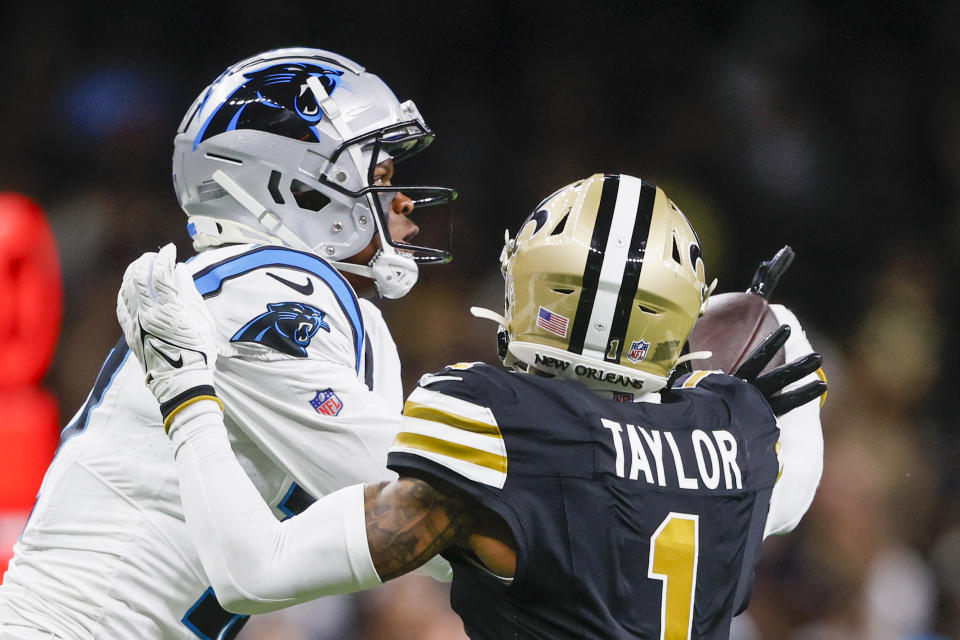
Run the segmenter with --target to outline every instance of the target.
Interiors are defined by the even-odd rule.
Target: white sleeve
[[[821,477],[823,468],[823,438],[820,420],[820,399],[818,398],[781,416],[777,420],[780,431],[779,445],[780,449],[781,474],[773,490],[764,536],[785,534],[793,530],[811,505]],[[814,351],[793,312],[780,305],[770,305],[780,324],[788,324],[793,331],[784,348],[787,363]],[[817,373],[813,373],[787,388],[794,388],[819,379]]]
[[[249,614],[265,613],[327,595],[348,593],[378,585],[380,581],[370,556],[365,529],[363,485],[352,485],[321,498],[297,517],[283,522],[277,521],[232,452],[219,408],[213,401],[203,401],[190,406],[175,417],[171,433],[179,475],[182,501],[188,527],[205,571],[222,606],[230,612]]]

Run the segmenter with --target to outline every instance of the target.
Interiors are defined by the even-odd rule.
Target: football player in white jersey
[[[479,363],[460,363],[423,378],[406,403],[402,427],[390,450],[389,465],[400,473],[399,481],[353,485],[319,499],[296,519],[279,524],[233,457],[223,424],[224,406],[237,399],[217,397],[212,383],[221,340],[186,265],[176,265],[173,246],[143,256],[127,271],[118,301],[118,316],[130,348],[143,364],[175,449],[187,519],[203,563],[228,609],[259,614],[325,595],[364,589],[406,572],[443,551],[455,566],[451,601],[472,638],[728,638],[732,616],[746,608],[762,539],[794,528],[813,498],[822,466],[818,400],[827,387],[817,374],[821,363],[789,312],[776,313],[783,325],[731,377],[719,371],[697,371],[672,379],[677,363],[710,356],[710,352],[679,354],[710,294],[698,240],[690,224],[659,188],[627,175],[597,174],[557,191],[506,244],[501,260],[506,285],[504,314],[476,310],[502,326],[501,359],[526,375]],[[647,357],[628,356],[618,348],[639,335],[649,341]],[[784,341],[789,364],[759,374]],[[610,395],[627,391],[632,403]]]
[[[418,264],[448,262],[446,247],[420,247],[409,243],[419,229],[408,215],[457,196],[448,187],[392,187],[393,165],[430,145],[434,137],[412,101],[400,103],[385,83],[348,58],[318,49],[297,48],[268,51],[233,65],[202,93],[188,111],[175,138],[173,180],[198,255],[188,265],[219,335],[215,391],[231,406],[225,417],[236,457],[278,519],[296,515],[317,498],[362,480],[391,478],[385,455],[399,425],[402,397],[397,350],[379,311],[367,300],[359,299],[343,273],[372,280],[381,295],[392,299],[405,295],[417,280]],[[64,430],[61,445],[45,477],[35,507],[0,587],[0,638],[232,639],[247,618],[224,611],[219,605],[185,526],[173,450],[161,427],[161,409],[144,382],[143,371],[122,338],[107,359],[86,402]],[[177,368],[180,356],[155,339],[148,344]]]

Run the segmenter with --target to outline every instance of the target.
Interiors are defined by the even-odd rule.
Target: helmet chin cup
[[[397,299],[406,295],[417,282],[419,273],[417,263],[411,258],[393,252],[389,253],[379,251],[369,263],[372,271],[372,277],[380,294],[384,297],[390,299]]]
[[[343,262],[336,262],[332,263],[338,270],[370,278],[374,281],[379,294],[385,298],[392,299],[397,299],[406,295],[417,282],[419,273],[417,263],[411,258],[394,253],[387,253],[380,250],[369,263],[365,265]]]

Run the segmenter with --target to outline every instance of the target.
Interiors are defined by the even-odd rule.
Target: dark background
[[[832,395],[824,409],[827,472],[813,509],[796,534],[768,543],[750,616],[762,638],[901,638],[934,632],[960,638],[960,518],[956,496],[958,465],[950,358],[958,351],[953,326],[960,178],[960,2],[813,2],[778,0],[734,3],[401,2],[395,3],[322,2],[2,3],[1,11],[0,189],[25,192],[46,208],[58,240],[65,284],[65,318],[60,347],[46,385],[59,397],[64,422],[80,406],[119,331],[112,310],[124,266],[142,252],[176,240],[182,257],[191,251],[169,176],[173,132],[190,103],[227,65],[261,50],[292,45],[326,48],[351,57],[385,80],[401,100],[412,98],[439,138],[425,153],[398,167],[396,182],[451,184],[461,193],[455,204],[455,262],[423,270],[418,287],[405,300],[383,303],[404,362],[408,389],[419,374],[455,360],[493,360],[494,327],[466,314],[471,303],[498,309],[502,295],[497,260],[505,227],[514,229],[540,199],[564,184],[601,171],[630,173],[659,184],[692,220],[702,240],[709,277],[719,277],[720,291],[745,289],[758,262],[789,243],[799,256],[774,297],[797,311],[816,347],[824,351]]]

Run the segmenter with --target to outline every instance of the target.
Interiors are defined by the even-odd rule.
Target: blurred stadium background
[[[798,251],[774,299],[793,307],[825,355],[831,393],[823,414],[827,449],[824,478],[816,502],[797,532],[766,543],[750,610],[736,622],[736,639],[853,639],[960,638],[960,467],[951,362],[956,361],[957,243],[960,242],[960,2],[791,1],[577,3],[497,1],[381,3],[169,1],[4,3],[1,21],[0,190],[28,194],[48,212],[63,272],[64,316],[57,352],[42,386],[57,398],[60,424],[81,405],[110,346],[117,340],[114,299],[126,263],[141,253],[174,239],[186,256],[189,244],[169,176],[173,133],[191,100],[228,65],[259,50],[297,44],[339,51],[381,76],[402,99],[413,98],[439,137],[430,150],[398,168],[398,182],[452,184],[461,192],[455,204],[455,262],[445,267],[423,269],[420,285],[404,300],[383,303],[406,368],[407,390],[423,371],[435,370],[451,360],[494,360],[493,326],[468,316],[468,305],[499,306],[502,288],[496,261],[506,226],[514,229],[541,198],[559,186],[600,170],[643,176],[663,187],[700,231],[709,274],[720,279],[720,290],[743,290],[759,261],[787,243]],[[412,577],[357,597],[334,598],[250,622],[240,637],[248,639],[454,639],[464,636],[446,605],[445,588]],[[37,434],[46,458],[37,470],[13,448],[18,446],[12,421],[0,425],[2,460],[20,460],[0,471],[0,493],[11,494],[18,477],[38,473],[52,454],[50,433]],[[0,536],[6,549],[13,543],[27,514],[12,501],[1,502]],[[0,322],[0,341],[30,328]]]

